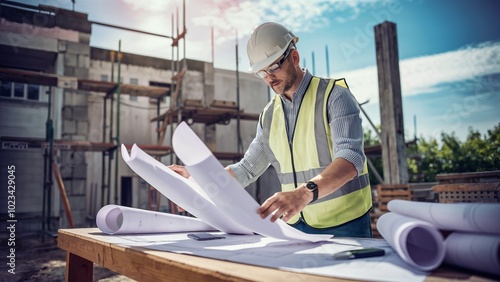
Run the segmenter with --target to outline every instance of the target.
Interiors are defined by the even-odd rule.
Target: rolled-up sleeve
[[[335,86],[332,91],[331,95],[328,102],[329,112],[328,110],[329,120],[329,124],[331,131],[334,148],[334,159],[338,158],[342,158],[352,163],[355,167],[359,176],[362,172],[364,167],[365,157],[366,159],[363,149],[363,133],[360,114],[360,109],[357,101],[349,89],[339,86]]]

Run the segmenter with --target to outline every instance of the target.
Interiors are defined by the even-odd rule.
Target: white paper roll
[[[419,219],[434,224],[438,229],[445,230],[462,231],[480,233],[496,234],[500,235],[500,204],[494,203],[436,203],[418,202],[402,200],[391,200],[388,204],[389,211]]]
[[[442,236],[435,226],[426,222],[390,212],[381,216],[377,222],[377,229],[382,236],[408,265],[418,270],[426,271],[430,271],[438,267],[443,261],[445,253]]]
[[[446,253],[445,262],[451,264],[475,270],[500,275],[500,236],[453,232],[446,238],[445,243]]]
[[[213,227],[196,218],[178,215],[145,210],[121,206],[115,205],[106,205],[100,209],[96,217],[96,223],[98,228],[103,232],[109,234],[144,233],[177,232],[202,231],[215,231]]]

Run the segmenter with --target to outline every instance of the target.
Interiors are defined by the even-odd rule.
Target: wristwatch
[[[306,185],[306,188],[313,193],[313,198],[311,202],[309,203],[311,203],[315,202],[318,198],[318,185],[312,181],[308,181]]]

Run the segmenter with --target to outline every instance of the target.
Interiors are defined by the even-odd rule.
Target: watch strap
[[[306,188],[313,193],[313,198],[309,203],[309,204],[315,202],[318,198],[318,188],[317,184],[311,181],[310,181],[306,184]]]

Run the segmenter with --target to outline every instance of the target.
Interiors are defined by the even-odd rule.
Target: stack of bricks
[[[388,211],[387,207],[387,203],[391,200],[395,199],[408,200],[412,200],[412,192],[409,188],[409,184],[380,184],[376,186],[377,193],[376,202],[379,208],[373,210],[371,214],[371,224],[373,236],[375,238],[381,238],[381,237],[376,227],[376,223],[379,217],[383,214]]]
[[[442,203],[477,202],[486,203],[496,203],[500,202],[500,170],[495,171],[478,172],[466,173],[439,174],[435,177],[439,181],[438,185],[433,186],[432,190],[439,195],[439,202]]]

